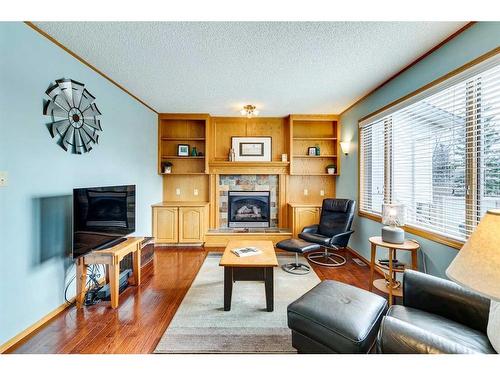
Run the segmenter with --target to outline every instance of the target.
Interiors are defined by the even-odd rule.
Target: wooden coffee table
[[[234,240],[227,244],[219,265],[224,267],[224,311],[230,311],[231,307],[232,290],[234,281],[264,281],[265,287],[267,311],[270,312],[274,310],[274,291],[273,268],[279,266],[272,241]],[[238,257],[230,251],[235,248],[250,247],[255,247],[261,250],[262,254],[246,257]]]

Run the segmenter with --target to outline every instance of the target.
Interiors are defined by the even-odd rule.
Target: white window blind
[[[500,208],[500,65],[498,55],[402,103],[360,123],[360,211],[376,215],[380,214],[382,202],[403,203],[407,210],[407,225],[462,241],[470,234],[488,208]]]

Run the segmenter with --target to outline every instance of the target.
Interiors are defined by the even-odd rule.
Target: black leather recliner
[[[324,199],[322,205],[322,209],[319,224],[305,227],[299,235],[300,238],[306,241],[318,244],[324,247],[324,251],[320,252],[311,252],[306,256],[310,261],[317,264],[331,267],[340,266],[346,263],[346,259],[338,254],[329,252],[328,249],[346,248],[352,232],[351,227],[355,213],[355,201],[348,199]]]
[[[463,354],[470,353],[496,353],[490,343],[486,333],[488,321],[490,302],[491,301],[450,281],[407,269],[403,277],[403,305],[394,305],[390,307],[381,324],[377,340],[377,353],[401,353],[405,354],[432,353]]]

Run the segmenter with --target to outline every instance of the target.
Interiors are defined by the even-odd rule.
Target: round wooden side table
[[[405,242],[401,244],[397,244],[384,242],[380,236],[369,237],[369,239],[371,246],[370,279],[369,290],[373,291],[373,286],[382,292],[388,294],[388,301],[391,306],[393,302],[393,297],[403,297],[403,290],[399,285],[395,286],[397,273],[404,272],[404,269],[411,267],[411,269],[416,270],[418,269],[417,257],[420,246],[415,240],[405,240]],[[411,265],[405,264],[403,268],[393,268],[393,260],[397,259],[397,250],[411,251]],[[377,246],[387,248],[388,250],[388,265],[383,265],[376,261],[376,250]],[[380,279],[374,280],[374,274],[377,267],[379,269],[387,275],[387,279]]]

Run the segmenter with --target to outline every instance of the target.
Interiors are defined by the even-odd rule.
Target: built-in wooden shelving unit
[[[249,174],[278,176],[278,188],[277,217],[280,230],[279,235],[272,239],[278,240],[292,236],[289,229],[293,225],[300,226],[307,222],[316,220],[323,198],[335,197],[336,176],[340,173],[340,150],[339,143],[340,127],[337,115],[292,115],[284,117],[257,117],[249,119],[245,117],[212,117],[207,114],[160,114],[158,120],[158,173],[163,176],[163,204],[154,208],[156,212],[155,226],[159,221],[177,217],[177,221],[202,222],[208,214],[208,226],[210,230],[205,233],[205,241],[212,246],[219,246],[234,234],[225,232],[221,234],[219,226],[221,199],[220,175]],[[272,156],[270,162],[229,162],[228,157],[232,136],[247,136],[251,137],[266,136],[272,138]],[[186,144],[202,152],[203,156],[177,156],[178,144]],[[175,231],[168,229],[163,234],[163,242],[174,242]],[[308,147],[320,146],[320,155],[308,155]],[[163,173],[163,165],[166,161],[173,164],[172,172],[168,174]],[[326,167],[332,164],[336,166],[336,173],[332,175],[327,173]],[[287,161],[282,161],[282,154],[287,154]],[[241,236],[250,236],[250,234],[237,234]],[[293,214],[295,218],[288,217]]]
[[[339,134],[338,117],[325,115],[290,115],[291,155],[291,175],[327,175],[326,167],[332,164],[336,166],[336,174],[338,174],[339,164],[337,158],[339,148],[338,139]],[[309,156],[308,151],[309,147],[316,147],[317,145],[320,149],[320,155],[314,156]]]
[[[186,175],[194,174],[196,175],[208,173],[207,152],[208,147],[206,142],[209,129],[209,115],[205,114],[159,114],[159,120],[158,137],[159,141],[158,148],[158,172],[163,175],[163,164],[168,161],[173,164],[171,175],[181,174]],[[188,144],[191,150],[194,146],[198,152],[202,152],[204,156],[177,156],[177,149],[179,144]]]
[[[289,202],[296,204],[319,204],[324,197],[335,197],[335,176],[339,175],[340,166],[339,147],[340,126],[336,115],[289,115],[290,135],[290,173],[288,187]],[[320,155],[308,155],[308,148],[318,146],[320,149]],[[327,174],[327,165],[336,165],[336,174]]]

